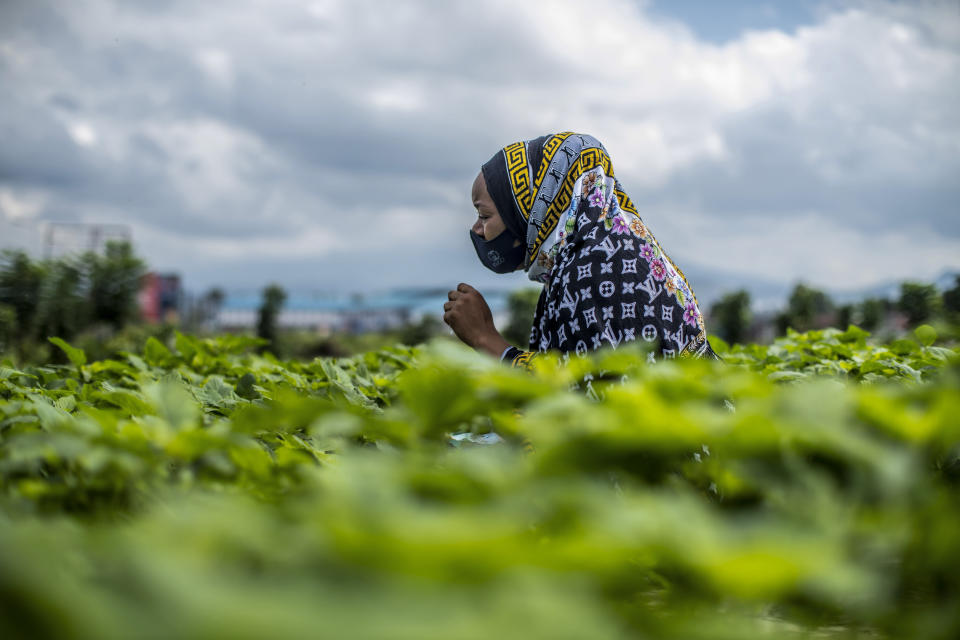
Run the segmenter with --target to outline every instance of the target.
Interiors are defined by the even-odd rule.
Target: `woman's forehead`
[[[477,174],[477,175],[472,185],[471,192],[471,197],[474,202],[482,201],[488,198],[485,181],[481,172]]]

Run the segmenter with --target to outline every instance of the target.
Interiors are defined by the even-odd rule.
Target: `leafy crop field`
[[[151,339],[141,353],[95,362],[60,340],[70,366],[0,367],[0,636],[40,638],[638,638],[955,638],[960,631],[960,359],[956,350],[937,346],[931,328],[921,327],[914,338],[876,346],[858,329],[791,334],[771,346],[720,347],[726,362],[667,361],[647,366],[641,352],[619,350],[562,363],[545,359],[531,374],[514,371],[443,341],[418,350],[398,347],[349,359],[282,362],[254,354],[255,340],[230,336],[201,340],[180,334],[170,346]]]

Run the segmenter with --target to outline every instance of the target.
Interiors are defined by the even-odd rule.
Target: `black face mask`
[[[470,230],[470,236],[482,264],[489,269],[497,273],[508,273],[514,271],[523,264],[525,253],[525,245],[521,242],[514,247],[517,238],[506,229],[491,241],[487,241],[481,236]]]

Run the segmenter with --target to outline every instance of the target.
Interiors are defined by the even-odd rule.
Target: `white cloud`
[[[203,48],[196,53],[197,62],[202,70],[215,81],[227,88],[233,87],[234,73],[232,59],[229,53],[219,48]]]
[[[680,256],[702,264],[702,257],[718,253],[723,256],[722,266],[726,271],[748,278],[752,275],[766,279],[788,273],[791,279],[827,288],[861,288],[880,282],[907,278],[932,280],[946,268],[960,269],[960,239],[945,237],[932,231],[914,232],[902,225],[891,226],[879,223],[869,233],[851,226],[831,215],[813,211],[799,211],[794,213],[746,217],[739,220],[733,235],[726,221],[701,213],[684,212],[683,221],[692,223],[696,233],[690,234],[690,226],[679,227],[663,215],[663,226],[651,230],[661,238],[688,238],[672,257]]]
[[[0,188],[0,211],[5,219],[12,222],[16,222],[33,219],[44,210],[45,199],[42,193],[36,192],[22,192],[7,188]]]
[[[201,217],[224,214],[218,205],[226,201],[228,205],[236,207],[231,218],[221,220],[224,225],[253,213],[248,209],[270,190],[270,185],[254,183],[247,179],[248,175],[262,170],[275,162],[273,151],[250,132],[226,122],[210,118],[180,118],[170,120],[141,122],[127,132],[128,136],[138,133],[161,149],[170,160],[165,164],[166,177],[170,186],[181,195],[188,210]]]
[[[262,277],[243,261],[295,258],[307,267],[348,253],[383,286],[410,284],[409,279],[446,276],[436,260],[451,260],[449,246],[468,252],[469,184],[478,168],[500,145],[562,128],[586,131],[606,142],[619,177],[655,231],[663,228],[668,251],[721,271],[761,268],[765,277],[786,281],[806,277],[847,287],[956,266],[960,154],[960,22],[951,3],[848,2],[795,32],[751,31],[720,46],[702,40],[682,24],[649,19],[642,4],[629,0],[557,0],[544,12],[542,3],[466,2],[229,1],[140,6],[104,0],[65,4],[21,1],[0,27],[0,81],[14,97],[0,108],[0,129],[14,133],[0,150],[0,193],[40,193],[46,204],[33,215],[130,222],[141,250],[158,263],[192,265],[187,277],[203,282],[214,272],[248,280]],[[910,261],[880,258],[902,246],[926,248]],[[66,151],[48,123],[59,122],[76,155]]]
[[[369,100],[376,108],[387,110],[413,111],[424,108],[424,93],[410,81],[397,82],[393,81],[369,91]]]
[[[69,125],[67,129],[70,136],[77,145],[81,147],[89,147],[95,145],[98,139],[96,131],[89,123],[83,122],[76,122]]]

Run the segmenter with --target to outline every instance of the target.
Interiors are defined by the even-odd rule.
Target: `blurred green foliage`
[[[938,332],[928,324],[915,328],[913,338],[903,338],[881,345],[868,342],[869,333],[851,324],[845,332],[832,328],[800,334],[791,330],[768,346],[750,344],[729,346],[719,341],[715,348],[727,363],[743,365],[777,380],[796,380],[813,376],[833,376],[864,382],[876,382],[891,378],[907,379],[919,382],[938,371],[954,354],[954,349],[935,345]]]
[[[928,321],[938,314],[942,306],[941,296],[934,285],[914,282],[903,282],[901,286],[901,293],[897,305],[898,309],[906,315],[908,323],[912,326]]]
[[[138,320],[137,296],[143,276],[146,272],[145,264],[135,256],[129,243],[111,241],[106,244],[103,254],[87,253],[34,262],[24,251],[5,251],[0,254],[0,306],[8,310],[0,324],[9,327],[12,309],[13,330],[0,328],[0,333],[9,334],[5,340],[0,334],[0,343],[5,351],[15,351],[21,360],[36,360],[38,356],[49,356],[45,348],[47,336],[59,336],[70,339],[85,331],[97,331],[98,327],[106,327],[113,333]]]
[[[264,288],[262,295],[263,299],[258,313],[257,336],[265,341],[264,347],[276,352],[278,343],[278,318],[287,297],[286,291],[279,284],[271,284]]]
[[[507,342],[525,349],[529,346],[532,325],[541,293],[541,288],[524,288],[511,292],[507,300],[508,322],[502,333]]]
[[[279,357],[301,360],[308,360],[318,357],[344,357],[363,354],[369,351],[378,351],[400,344],[412,346],[419,345],[442,336],[453,340],[449,330],[436,315],[425,314],[394,328],[360,333],[341,331],[320,333],[312,329],[297,329],[289,328],[278,331],[276,345],[270,352]]]
[[[742,343],[747,339],[748,331],[751,320],[750,301],[750,294],[745,290],[739,290],[726,294],[713,304],[710,311],[710,327],[728,343]]]
[[[802,332],[817,328],[821,328],[829,323],[829,316],[834,310],[833,302],[825,292],[799,283],[793,289],[787,301],[787,307],[775,318],[779,334],[784,334],[789,329]]]
[[[128,324],[139,319],[139,310],[137,298],[141,285],[141,281],[146,272],[145,264],[134,254],[131,245],[125,242],[107,242],[102,256],[94,253],[87,253],[83,257],[85,271],[89,280],[89,290],[87,296],[90,303],[91,320],[95,323],[103,323],[118,331]]]
[[[878,327],[886,314],[893,305],[890,301],[880,298],[867,298],[856,306],[856,312],[851,319],[852,323],[866,330],[871,331]]]
[[[943,293],[943,306],[944,310],[956,316],[960,314],[960,276],[956,276],[954,286]]]
[[[56,341],[69,364],[0,368],[0,629],[3,638],[262,637],[439,638],[954,638],[960,630],[960,463],[960,358],[927,326],[910,338],[878,346],[856,327],[790,335],[768,347],[717,344],[728,364],[696,360],[664,361],[648,367],[638,350],[603,351],[564,363],[544,356],[527,375],[447,341],[417,350],[397,347],[347,358],[283,361],[255,351],[264,341],[236,336],[201,339],[175,333],[166,341],[149,338],[141,351],[98,362],[67,342]],[[495,432],[500,443],[481,447],[451,434]]]
[[[44,270],[42,266],[31,261],[24,251],[5,251],[0,254],[0,302],[12,310],[15,321],[15,337],[19,339],[25,338],[31,333],[36,310],[40,297],[40,291],[44,276]]]
[[[4,304],[0,304],[0,351],[5,350],[7,347],[15,342],[17,335],[17,318],[15,309],[11,306]]]

